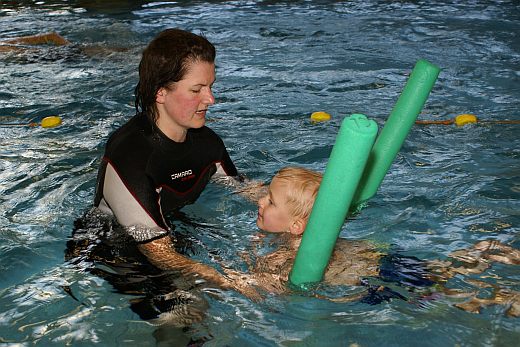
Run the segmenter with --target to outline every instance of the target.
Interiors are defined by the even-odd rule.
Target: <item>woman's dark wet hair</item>
[[[141,61],[139,67],[139,81],[135,89],[135,102],[136,112],[141,112],[145,113],[154,125],[159,117],[156,105],[156,94],[160,88],[167,87],[171,84],[182,80],[185,75],[190,64],[194,62],[205,62],[214,63],[216,54],[215,47],[204,37],[179,29],[166,29],[158,34],[148,45],[143,52]]]

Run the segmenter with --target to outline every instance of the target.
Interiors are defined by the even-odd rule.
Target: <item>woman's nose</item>
[[[213,94],[211,88],[208,88],[208,89],[205,96],[205,103],[209,105],[213,105],[215,103],[215,99]]]

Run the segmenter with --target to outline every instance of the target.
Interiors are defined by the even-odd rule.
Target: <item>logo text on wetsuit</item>
[[[191,168],[190,170],[182,171],[184,172],[175,173],[171,175],[171,179],[174,180],[188,176],[192,175],[193,174]]]

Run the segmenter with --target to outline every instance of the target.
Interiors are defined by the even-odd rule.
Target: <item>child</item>
[[[362,301],[373,304],[392,298],[406,299],[402,295],[383,286],[368,286],[368,278],[379,278],[386,282],[392,282],[414,288],[425,288],[443,282],[457,274],[481,273],[489,266],[489,262],[494,261],[510,264],[520,264],[520,251],[494,241],[481,241],[469,249],[454,252],[450,258],[467,266],[454,267],[452,262],[425,262],[413,257],[407,257],[395,254],[383,254],[372,244],[366,241],[352,241],[339,238],[323,278],[324,283],[332,285],[366,285],[368,294],[361,297]],[[281,238],[283,245],[274,252],[258,257],[251,269],[257,286],[271,292],[279,293],[284,291],[287,281],[321,181],[321,174],[302,168],[286,167],[279,171],[274,177],[265,196],[259,199],[258,206],[257,226],[262,230],[273,233],[285,233]],[[485,299],[478,299],[473,295],[469,301],[456,306],[474,312],[479,310],[480,306],[500,303],[510,305],[507,315],[520,316],[520,293],[499,289],[495,289],[495,298]],[[443,288],[444,294],[452,295],[454,291]]]
[[[303,168],[287,167],[280,170],[273,178],[266,195],[259,199],[258,206],[257,226],[262,230],[273,233],[288,233],[282,237],[284,245],[274,253],[258,258],[253,272],[258,273],[273,270],[279,270],[282,265],[281,280],[286,282],[310,214],[321,182],[321,174]],[[378,260],[382,256],[371,243],[364,241],[347,241],[343,239],[338,239],[330,264],[324,276],[324,281],[331,284],[343,284],[354,285],[359,284],[359,278],[363,276],[376,276]],[[340,268],[336,268],[335,264],[341,264]],[[348,253],[342,252],[350,247]]]

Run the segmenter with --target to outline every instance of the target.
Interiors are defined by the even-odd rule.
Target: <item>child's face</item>
[[[288,209],[286,202],[286,192],[288,188],[286,184],[275,177],[270,184],[267,194],[258,201],[258,209],[257,226],[262,230],[269,232],[273,232],[277,233],[282,232],[288,232],[290,226],[294,219]]]

